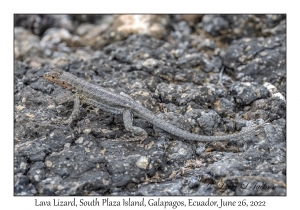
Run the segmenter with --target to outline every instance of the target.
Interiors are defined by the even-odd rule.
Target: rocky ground
[[[15,63],[14,78],[14,142],[15,146],[14,159],[14,191],[15,195],[169,195],[286,195],[286,15],[65,15],[15,15],[14,40]],[[144,119],[134,118],[134,124],[145,129],[149,136],[142,144],[135,142],[112,141],[127,134],[122,121],[122,116],[114,115],[83,105],[79,117],[70,125],[58,124],[56,119],[67,119],[73,110],[72,94],[65,90],[44,80],[42,75],[54,67],[58,67],[88,81],[118,93],[123,91],[152,111],[158,116],[185,130],[203,135],[221,135],[238,132],[263,120],[271,119],[269,123],[255,135],[250,135],[240,139],[234,139],[224,142],[192,142],[173,136],[150,124]],[[219,80],[223,65],[222,85]]]

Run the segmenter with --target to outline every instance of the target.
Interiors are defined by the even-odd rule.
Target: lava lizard
[[[56,68],[44,74],[45,79],[75,93],[74,108],[72,113],[66,123],[70,124],[75,119],[79,113],[80,103],[85,103],[101,109],[101,110],[115,114],[122,114],[125,128],[127,130],[138,136],[129,141],[142,141],[146,139],[147,135],[146,131],[144,129],[132,125],[132,114],[144,119],[155,126],[171,134],[182,138],[186,140],[197,141],[213,141],[228,140],[232,138],[237,138],[242,137],[249,133],[256,132],[258,128],[263,126],[268,120],[260,124],[243,131],[237,133],[220,136],[207,136],[195,134],[189,132],[181,129],[158,117],[146,108],[135,101],[129,96],[123,93],[119,94],[113,93],[104,88],[87,82],[71,74],[60,69]]]

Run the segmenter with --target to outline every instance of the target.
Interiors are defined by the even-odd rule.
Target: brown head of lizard
[[[66,89],[71,90],[72,90],[72,86],[69,84],[64,80],[62,78],[63,71],[59,69],[55,69],[51,70],[51,71],[44,74],[43,77],[47,80],[51,82],[61,86]]]

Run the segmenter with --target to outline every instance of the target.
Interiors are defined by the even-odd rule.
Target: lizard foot
[[[142,130],[141,133],[138,134],[136,133],[132,135],[127,135],[127,133],[124,137],[120,138],[117,138],[112,141],[116,141],[130,142],[139,141],[140,141],[140,145],[148,136],[145,130],[141,129]]]

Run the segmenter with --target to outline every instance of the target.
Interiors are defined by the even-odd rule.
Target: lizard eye
[[[55,79],[55,76],[52,76],[52,79]]]

